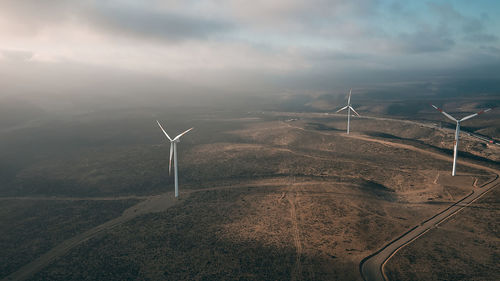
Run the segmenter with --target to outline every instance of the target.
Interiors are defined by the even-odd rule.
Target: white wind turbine
[[[467,120],[484,113],[489,111],[493,108],[489,108],[473,114],[462,118],[461,120],[456,119],[447,113],[445,112],[440,108],[436,107],[436,106],[431,104],[432,108],[433,107],[444,115],[448,118],[456,122],[455,140],[454,143],[454,156],[453,161],[452,176],[456,176],[456,163],[458,148],[459,136],[460,130],[460,126],[461,122]]]
[[[348,102],[346,106],[336,111],[336,113],[337,113],[345,109],[349,110],[348,111],[347,115],[348,119],[347,126],[347,134],[349,134],[350,128],[350,113],[351,109],[357,116],[360,116],[354,109],[351,105],[351,99],[352,87],[349,92],[348,98]]]
[[[170,148],[169,169],[169,175],[171,174],[172,158],[173,155],[174,159],[174,171],[175,177],[174,175],[175,183],[175,197],[178,197],[178,174],[177,155],[177,149],[176,145],[180,142],[180,137],[182,136],[193,129],[194,128],[191,128],[178,135],[173,139],[171,139],[167,133],[163,128],[159,122],[160,121],[156,120],[159,126],[163,132],[170,142]]]

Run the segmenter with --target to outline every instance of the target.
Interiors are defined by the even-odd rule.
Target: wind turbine
[[[171,139],[167,133],[163,128],[159,122],[160,121],[156,120],[159,126],[163,132],[170,142],[170,148],[169,169],[169,175],[171,174],[172,158],[173,155],[174,159],[174,171],[175,177],[174,175],[175,183],[175,197],[177,198],[179,194],[178,193],[178,175],[177,154],[177,143],[179,143],[182,136],[193,129],[194,128],[191,128],[178,135],[173,139]]]
[[[444,115],[448,118],[456,122],[455,140],[454,143],[454,156],[453,161],[452,176],[456,176],[456,163],[458,148],[459,136],[460,130],[460,126],[461,122],[467,120],[484,113],[489,111],[493,108],[489,108],[473,114],[462,118],[462,119],[458,120],[442,110],[442,109],[435,106],[435,105],[431,104],[432,108],[433,107]]]
[[[349,134],[350,128],[350,113],[351,109],[357,116],[360,116],[354,109],[351,105],[350,99],[351,100],[352,87],[349,92],[348,98],[348,102],[346,106],[342,108],[335,112],[337,113],[345,109],[349,110],[348,111],[347,118],[348,116],[347,129],[347,134]]]

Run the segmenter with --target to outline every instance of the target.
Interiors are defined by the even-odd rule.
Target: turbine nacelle
[[[444,110],[432,104],[430,104],[431,106],[440,112],[449,119],[459,124],[461,122],[472,118],[476,116],[480,115],[489,111],[493,109],[494,108],[489,108],[482,110],[478,112],[464,117],[460,119],[457,119],[452,116],[449,114],[443,111]]]
[[[456,162],[458,150],[458,146],[460,130],[460,126],[461,122],[467,120],[484,113],[490,111],[492,108],[485,109],[478,112],[464,117],[460,119],[457,119],[452,116],[436,106],[432,104],[431,105],[431,106],[440,112],[449,119],[455,122],[456,122],[455,138],[454,143],[454,156],[453,161],[452,176],[456,176]]]
[[[346,106],[341,108],[335,112],[337,113],[346,109],[348,110],[347,117],[348,115],[347,133],[348,134],[349,134],[350,126],[350,115],[351,110],[358,116],[360,116],[356,111],[351,105],[351,100],[352,88],[351,88],[348,95],[348,101]]]

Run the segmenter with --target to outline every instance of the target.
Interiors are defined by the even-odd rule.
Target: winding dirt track
[[[155,196],[150,196],[146,199],[124,211],[120,217],[110,220],[87,231],[64,241],[35,260],[25,265],[16,271],[4,278],[3,281],[10,280],[25,280],[31,277],[36,273],[51,263],[57,258],[67,253],[68,251],[82,243],[98,235],[116,227],[136,217],[144,214],[164,211],[181,201],[175,199],[173,193],[167,193]],[[136,198],[134,195],[129,197],[103,198],[101,200],[121,200],[125,199]],[[100,200],[97,198],[90,199],[88,198],[65,198],[68,200]],[[19,197],[18,199],[36,200],[34,199],[46,200],[46,198],[34,197],[29,197],[25,198]],[[49,200],[64,200],[66,199],[48,197]]]
[[[31,277],[42,269],[50,264],[58,258],[66,254],[72,249],[88,240],[108,231],[139,216],[150,213],[163,212],[182,201],[182,199],[175,199],[173,192],[169,192],[163,194],[152,196],[136,196],[110,197],[95,197],[93,198],[87,197],[2,197],[0,200],[68,200],[72,201],[83,200],[114,200],[137,199],[144,200],[124,211],[121,216],[108,221],[89,230],[64,241],[36,259],[20,268],[1,280],[3,281],[18,281],[25,280]],[[206,188],[185,191],[181,193],[181,196],[188,196],[192,193],[206,191],[222,190],[236,188],[242,188],[256,185],[254,184],[242,184],[244,185]],[[279,184],[268,184],[265,186],[276,187],[283,187]]]
[[[362,260],[360,267],[361,274],[364,280],[369,281],[382,281],[387,280],[384,270],[384,265],[398,250],[412,242],[424,234],[431,229],[436,227],[478,199],[491,189],[499,185],[500,181],[499,175],[500,171],[491,168],[468,162],[459,161],[460,164],[479,169],[486,170],[496,175],[494,179],[479,188],[474,188],[472,192],[468,195],[444,210],[420,224],[401,236],[392,241],[373,254]],[[354,138],[358,139],[411,150],[421,153],[427,154],[439,159],[450,160],[450,157],[433,152],[421,149],[408,145],[398,143],[394,143],[358,135],[346,135],[346,137]]]
[[[291,207],[290,208],[290,212],[293,228],[293,232],[294,244],[296,248],[296,260],[294,268],[292,273],[292,277],[291,280],[294,281],[298,279],[298,276],[300,276],[302,271],[302,266],[301,262],[302,256],[302,245],[300,237],[300,231],[298,225],[295,204],[296,206],[296,195],[290,195],[291,196],[287,196],[289,202]]]

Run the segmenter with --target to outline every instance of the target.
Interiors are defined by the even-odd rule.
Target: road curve
[[[499,171],[476,164],[459,161],[464,165],[490,171],[496,175],[494,179],[484,184],[479,188],[474,188],[471,193],[441,212],[423,222],[389,243],[383,247],[378,251],[362,260],[360,264],[360,271],[362,276],[365,281],[382,281],[387,280],[384,271],[384,265],[398,250],[407,245],[431,229],[436,227],[447,219],[466,207],[478,199],[487,192],[496,186],[500,183]],[[409,146],[409,145],[396,144],[385,141],[369,138],[365,136],[353,136],[348,137],[363,139],[368,141],[379,142],[388,145],[392,145],[417,151],[432,154],[438,158],[443,158],[443,155]]]
[[[495,174],[495,178],[489,182],[484,184],[479,188],[474,187],[470,194],[460,200],[441,212],[423,222],[389,243],[373,254],[362,260],[360,264],[360,272],[364,281],[383,281],[387,280],[383,269],[385,264],[398,250],[407,245],[431,229],[437,226],[475,201],[487,192],[498,185],[500,181],[499,175],[500,171],[484,166],[459,160],[460,164],[479,169],[486,170]],[[358,139],[411,150],[421,153],[431,155],[436,158],[444,160],[450,160],[449,156],[418,148],[410,145],[382,140],[363,135],[356,134],[345,135],[343,136]],[[365,116],[360,118],[379,120],[395,121],[422,126],[436,129],[436,125],[422,123],[414,121],[375,117],[367,117]],[[288,124],[288,126],[304,130],[306,129]]]
[[[474,186],[470,194],[460,200],[439,213],[411,229],[399,237],[390,242],[378,251],[362,260],[360,264],[360,272],[364,281],[382,281],[387,280],[383,268],[386,262],[401,248],[410,243],[458,212],[466,207],[478,199],[487,192],[496,186],[500,183],[499,171],[492,168],[473,163],[466,162],[462,160],[457,160],[460,164],[478,169],[487,170],[495,175],[494,179],[478,188]],[[371,142],[376,142],[384,145],[397,147],[414,151],[432,156],[436,158],[449,161],[451,157],[436,152],[422,149],[406,144],[392,142],[358,134],[343,135],[343,136]],[[371,119],[397,121],[434,128],[433,125],[419,123],[412,121],[373,117],[366,119]],[[288,124],[288,126],[306,131],[306,129]],[[331,135],[327,133],[321,133],[325,135]]]
[[[360,264],[360,269],[362,276],[365,281],[382,281],[387,280],[383,268],[388,259],[389,259],[400,249],[421,236],[431,229],[436,227],[441,223],[478,199],[487,192],[499,184],[498,175],[494,180],[480,188],[474,190],[468,195],[438,214],[420,224],[394,240],[372,255],[364,259]]]

